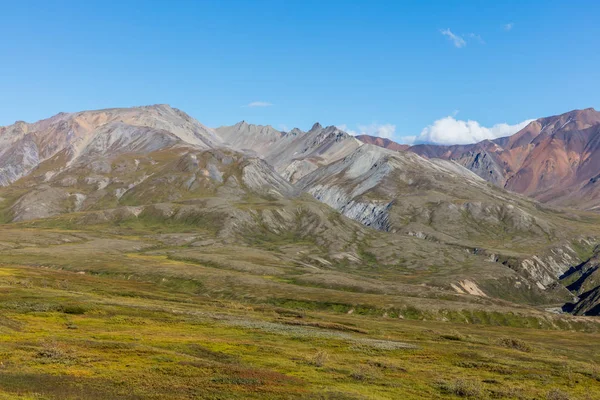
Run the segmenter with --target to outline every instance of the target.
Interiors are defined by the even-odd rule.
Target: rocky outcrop
[[[387,231],[390,229],[389,210],[392,204],[391,202],[372,201],[372,202],[353,200],[342,188],[336,187],[329,187],[318,185],[307,190],[316,199],[334,208],[347,217],[359,222],[364,225],[382,231]]]
[[[595,316],[600,316],[600,285],[594,289],[584,293],[576,303],[566,305],[563,309],[576,315]]]
[[[566,244],[561,246],[555,247],[550,250],[545,254],[541,255],[535,255],[520,262],[520,266],[526,274],[536,281],[536,283],[540,288],[544,288],[550,285],[556,284],[557,280],[561,277],[574,266],[576,266],[585,261],[580,259],[580,257],[570,244]],[[579,239],[583,245],[591,245],[590,239]]]
[[[258,159],[249,159],[242,168],[242,181],[244,185],[252,191],[258,193],[273,195],[277,197],[286,197],[293,196],[294,192],[294,188],[284,179],[277,174],[265,161]]]

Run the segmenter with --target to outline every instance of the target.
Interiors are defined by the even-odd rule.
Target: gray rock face
[[[273,146],[271,150],[265,155],[265,159],[274,167],[277,172],[282,173],[293,183],[299,180],[308,173],[320,166],[326,165],[345,157],[362,145],[357,139],[333,126],[323,128],[318,122],[307,132],[303,134],[285,136]]]
[[[348,217],[379,230],[398,232],[420,232],[426,237],[436,240],[448,241],[467,240],[478,235],[496,236],[501,240],[508,231],[515,236],[522,235],[528,236],[550,235],[554,227],[548,222],[533,215],[536,207],[524,199],[516,198],[500,189],[494,187],[472,172],[454,162],[436,159],[426,160],[412,153],[390,151],[376,146],[365,144],[346,157],[312,172],[295,184],[298,190],[310,193],[318,200],[327,204]],[[551,280],[556,281],[556,275]]]
[[[537,285],[542,288],[556,283],[557,279],[574,266],[582,262],[575,251],[568,245],[564,245],[553,249],[547,254],[538,256],[536,255],[522,261],[521,264],[522,269],[532,278],[536,281]]]
[[[358,198],[380,183],[391,171],[391,166],[381,160],[387,156],[387,151],[371,145],[364,145],[347,157],[337,162],[321,168],[306,176],[297,183],[298,188],[311,194],[318,200],[323,202],[347,216],[375,229],[384,230],[389,230],[388,212],[390,202],[380,201],[362,201]]]
[[[463,156],[458,162],[466,168],[475,173],[482,178],[499,186],[503,186],[505,179],[503,169],[486,150],[481,152],[469,153]]]
[[[250,159],[243,168],[242,183],[255,192],[272,195],[279,197],[288,197],[293,195],[294,189],[287,181],[274,172],[268,164],[262,160],[258,159]]]
[[[0,155],[0,186],[6,186],[25,175],[40,163],[40,158],[37,145],[30,135],[26,135],[12,143],[5,143],[0,139],[0,143],[6,146]]]
[[[217,128],[217,133],[229,144],[234,148],[241,151],[248,151],[263,158],[274,167],[277,172],[290,182],[294,183],[320,166],[326,165],[349,154],[362,144],[355,138],[333,126],[324,128],[317,122],[307,133],[295,128],[287,133],[282,133],[269,126],[251,125],[243,121],[233,126]]]

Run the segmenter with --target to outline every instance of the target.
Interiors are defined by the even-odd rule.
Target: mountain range
[[[550,117],[537,119],[512,136],[489,140],[469,145],[443,146],[422,144],[404,148],[395,147],[399,150],[407,150],[430,159],[437,158],[455,161],[484,179],[510,191],[526,195],[543,203],[592,210],[600,205],[599,185],[600,161],[600,113],[592,108],[588,108]],[[374,143],[390,149],[391,144]],[[372,143],[368,139],[364,143]]]
[[[299,250],[288,257],[299,265],[313,266],[316,270],[294,278],[307,284],[359,286],[369,283],[370,290],[426,297],[443,293],[459,303],[486,301],[498,307],[520,306],[562,309],[580,315],[600,314],[600,282],[597,275],[597,246],[600,241],[600,216],[592,211],[600,206],[600,114],[591,108],[535,120],[513,136],[462,146],[403,146],[389,140],[367,136],[354,137],[336,127],[315,124],[307,132],[296,128],[287,132],[245,122],[210,129],[183,112],[167,105],[141,107],[65,113],[31,124],[20,122],[0,129],[0,209],[2,222],[16,224],[86,226],[141,221],[171,225],[199,226],[214,233],[213,241],[251,245],[257,241],[278,243],[284,238],[293,238],[292,243],[311,241],[310,250]]]

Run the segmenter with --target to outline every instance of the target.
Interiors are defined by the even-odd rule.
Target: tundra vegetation
[[[559,316],[491,300],[472,301],[442,293],[385,293],[385,287],[360,286],[360,280],[318,285],[303,277],[314,273],[311,268],[289,261],[289,256],[311,246],[284,237],[278,242],[263,242],[251,246],[227,244],[204,246],[210,233],[197,228],[158,227],[151,221],[66,228],[69,220],[58,219],[6,225],[0,229],[0,398],[35,399],[192,399],[290,399],[454,398],[493,399],[593,399],[600,398],[600,323],[591,317]],[[337,267],[317,267],[325,276]]]
[[[32,124],[20,123],[0,129],[0,399],[248,399],[419,399],[456,398],[487,399],[600,399],[600,274],[600,217],[586,206],[576,210],[556,208],[505,190],[453,160],[426,159],[411,152],[396,152],[361,142],[336,128],[315,124],[311,130],[283,132],[244,123],[213,130],[167,105],[66,113]]]

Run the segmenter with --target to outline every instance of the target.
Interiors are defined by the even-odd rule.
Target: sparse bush
[[[501,388],[497,388],[489,390],[489,397],[492,399],[525,399],[529,398],[525,396],[521,388],[509,387],[505,387]],[[484,380],[484,382],[489,383],[499,384],[501,382],[495,381],[491,382],[488,380]]]
[[[57,342],[53,341],[46,341],[42,343],[42,348],[37,352],[37,356],[45,361],[43,362],[52,363],[71,363],[75,358],[72,352],[63,345]]]
[[[374,379],[376,375],[374,370],[371,368],[365,365],[359,365],[359,367],[350,373],[350,377],[358,381],[368,381]]]
[[[63,305],[60,307],[60,311],[66,314],[80,315],[85,314],[86,310],[83,306],[74,304],[65,304],[67,305]]]
[[[548,392],[548,393],[546,397],[547,400],[569,400],[569,398],[568,394],[558,389],[553,389]]]
[[[396,365],[375,360],[368,361],[369,365],[380,370],[394,371],[399,372],[406,372],[408,371],[404,368]]]
[[[464,335],[457,331],[450,331],[450,332],[440,335],[440,338],[447,340],[456,341],[462,341],[466,339]]]
[[[481,398],[483,392],[482,387],[480,383],[476,381],[472,381],[468,380],[459,379],[452,382],[441,382],[439,385],[441,391],[446,394],[450,394],[455,395],[460,397],[473,398]]]
[[[521,351],[525,352],[529,352],[533,351],[533,348],[527,343],[522,340],[514,338],[504,337],[499,340],[499,345],[504,346],[502,347],[510,348]]]
[[[590,374],[589,376],[599,382],[600,382],[600,368],[596,367],[592,367],[594,368],[591,368]]]
[[[78,326],[75,324],[71,322],[67,322],[66,324],[66,328],[69,329],[73,329],[71,330],[78,329]]]
[[[37,354],[39,358],[56,359],[54,360],[63,358],[66,354],[60,347],[54,346],[45,346],[44,348],[39,350]]]
[[[320,350],[315,354],[313,355],[310,361],[311,364],[316,366],[318,367],[322,367],[328,362],[330,358],[329,353],[324,350]]]

